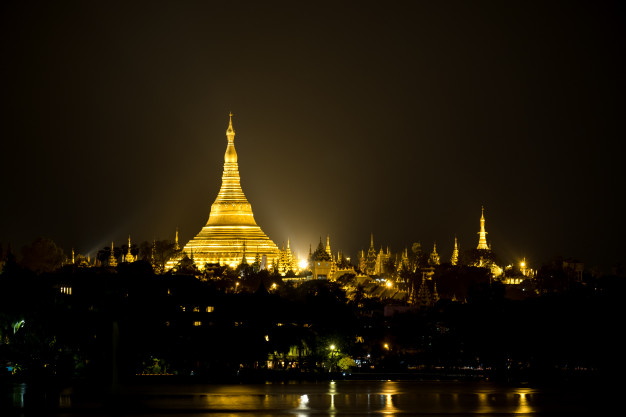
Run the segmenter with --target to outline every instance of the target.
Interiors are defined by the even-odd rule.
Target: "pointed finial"
[[[229,125],[226,132],[227,137],[229,142],[231,142],[233,141],[235,136],[235,132],[233,128],[232,121],[232,116],[233,116],[232,112],[229,112]]]

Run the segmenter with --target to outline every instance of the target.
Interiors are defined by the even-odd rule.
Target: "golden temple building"
[[[209,218],[206,224],[198,234],[184,246],[183,251],[188,256],[193,253],[193,259],[198,269],[204,269],[206,263],[211,263],[235,267],[242,263],[244,256],[248,264],[253,264],[256,257],[265,257],[267,261],[267,268],[273,268],[272,262],[279,257],[279,250],[275,243],[262,231],[255,221],[251,207],[241,188],[237,154],[234,143],[235,133],[232,123],[232,114],[231,112],[228,127],[226,131],[227,141],[221,187],[217,196],[211,207]]]

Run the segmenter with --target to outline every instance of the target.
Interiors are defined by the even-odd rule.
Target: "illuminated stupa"
[[[456,266],[458,264],[459,258],[459,253],[457,239],[455,236],[454,243],[454,247],[450,262],[452,266]]]
[[[245,256],[247,264],[252,264],[257,256],[266,256],[268,267],[279,255],[279,250],[275,243],[256,224],[250,204],[247,200],[241,188],[238,168],[237,155],[234,144],[235,132],[232,125],[232,112],[226,134],[228,142],[224,158],[224,167],[221,188],[212,206],[207,223],[197,235],[184,246],[183,250],[189,257],[192,252],[197,268],[203,269],[206,263],[217,263],[234,267],[240,264]]]
[[[485,230],[485,226],[484,209],[485,208],[481,207],[480,231],[478,234],[479,234],[479,242],[477,248],[477,249],[482,250],[488,250],[490,249],[487,243],[486,236],[487,232]]]

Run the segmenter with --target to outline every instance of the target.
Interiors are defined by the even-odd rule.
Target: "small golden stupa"
[[[490,248],[487,243],[486,236],[487,232],[485,230],[485,226],[484,207],[481,207],[480,231],[479,233],[478,231],[479,237],[479,242],[477,248],[477,249],[482,250],[490,250]]]
[[[229,124],[226,134],[228,142],[224,158],[224,167],[221,188],[212,206],[207,223],[197,235],[185,245],[182,251],[192,258],[198,268],[203,269],[206,263],[217,263],[234,267],[242,263],[244,256],[248,264],[252,264],[257,254],[261,257],[266,256],[266,266],[270,267],[279,255],[279,250],[275,243],[262,231],[255,221],[251,207],[241,188],[237,154],[234,143],[235,133],[232,124],[232,113],[229,113]]]

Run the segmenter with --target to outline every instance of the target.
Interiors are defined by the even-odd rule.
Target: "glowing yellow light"
[[[269,342],[269,335],[265,335],[265,340]]]
[[[330,350],[335,350],[335,345],[333,344],[334,345],[330,345]]]
[[[251,207],[242,190],[234,141],[235,135],[231,118],[226,132],[227,144],[224,162],[221,187],[215,200],[212,205],[207,223],[195,237],[185,245],[183,252],[189,255],[193,253],[194,262],[199,269],[204,269],[205,263],[217,263],[235,268],[241,263],[244,255],[248,264],[254,263],[255,255],[267,257],[267,267],[271,267],[271,261],[279,255],[278,247],[261,229],[256,223]],[[166,269],[171,269],[182,259],[182,255],[167,262]]]
[[[301,270],[304,270],[308,268],[308,261],[305,259],[301,259],[299,262],[299,266]]]
[[[388,350],[389,348],[389,346],[386,342],[384,345],[384,348]]]
[[[386,280],[386,285],[389,289],[390,288],[394,285],[393,284],[392,282],[388,280],[387,282]]]
[[[521,262],[521,267],[524,268],[525,266],[525,262]]]

